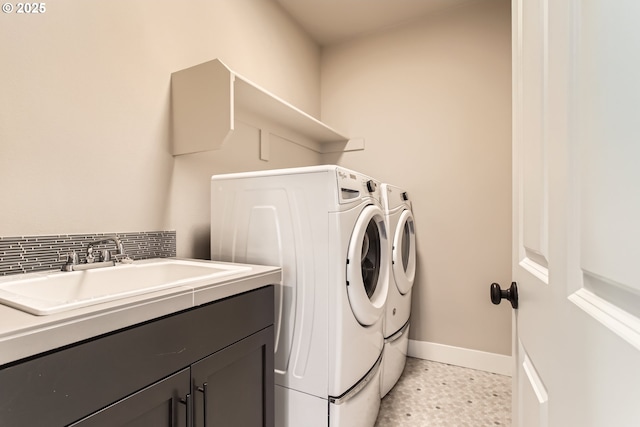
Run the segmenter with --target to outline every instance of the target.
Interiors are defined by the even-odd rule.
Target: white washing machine
[[[211,257],[218,260],[282,266],[284,279],[276,292],[276,336],[275,349],[276,425],[280,427],[313,427],[317,426],[370,427],[374,425],[380,405],[380,367],[384,345],[383,326],[384,311],[388,290],[390,248],[379,183],[368,176],[336,166],[319,166],[212,176],[211,193]]]
[[[398,381],[405,367],[408,345],[408,338],[410,323],[411,301],[412,289],[415,277],[416,261],[415,230],[411,204],[406,191],[398,187],[387,184],[381,184],[383,207],[390,231],[391,255],[392,264],[389,274],[389,290],[385,312],[384,333],[385,341],[381,372],[381,385],[380,393],[383,398]]]

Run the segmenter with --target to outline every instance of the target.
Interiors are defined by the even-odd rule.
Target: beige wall
[[[324,53],[271,1],[245,0],[158,1],[154,0],[59,0],[48,4],[45,16],[0,15],[0,208],[0,236],[65,233],[176,229],[179,256],[209,257],[209,176],[218,173],[335,162],[407,188],[414,202],[419,246],[419,268],[415,294],[413,339],[509,354],[509,309],[489,304],[488,289],[490,281],[510,282],[509,260],[510,200],[510,113],[509,0],[491,0],[447,11],[413,25],[325,49]],[[366,138],[366,151],[325,157],[297,145],[273,137],[269,163],[258,159],[258,130],[243,123],[222,150],[173,158],[169,152],[170,73],[217,57],[222,58],[232,69],[311,114],[319,114],[321,99],[323,120],[350,135]]]
[[[44,15],[0,14],[0,82],[0,236],[64,233],[177,229],[179,256],[208,256],[208,247],[198,243],[208,239],[209,205],[208,176],[218,171],[251,169],[270,166],[259,162],[248,140],[239,145],[201,156],[175,159],[169,154],[170,73],[218,57],[234,70],[312,114],[319,114],[319,48],[274,2],[258,0],[190,0],[186,1],[128,0],[59,0],[49,3]],[[274,142],[272,165],[316,161],[316,156],[296,147],[289,152]],[[203,182],[193,183],[194,176]],[[190,232],[194,226],[200,234]],[[171,210],[174,202],[181,205]]]
[[[445,11],[401,28],[326,48],[322,60],[322,119],[350,135],[366,137],[366,150],[325,159],[369,174],[407,189],[413,202],[418,246],[418,268],[414,297],[411,339],[510,355],[510,307],[506,304],[495,307],[489,301],[490,282],[510,283],[511,189],[511,119],[510,0],[485,0]]]

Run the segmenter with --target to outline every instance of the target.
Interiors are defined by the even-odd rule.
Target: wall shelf
[[[269,135],[274,134],[320,153],[351,151],[364,149],[364,139],[351,139],[313,117],[234,72],[219,60],[215,59],[189,68],[172,73],[172,155],[179,155],[219,149],[229,139],[235,128],[236,120],[255,126],[261,130],[261,158],[268,160]]]

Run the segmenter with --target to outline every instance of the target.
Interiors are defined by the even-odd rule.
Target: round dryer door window
[[[352,310],[359,323],[363,325],[370,325],[376,322],[383,313],[388,291],[388,273],[389,247],[387,237],[386,224],[382,210],[378,206],[368,205],[361,213],[356,223],[349,245],[347,268],[347,292]]]
[[[416,258],[415,235],[413,216],[410,210],[405,210],[401,215],[395,231],[394,238],[392,258],[394,279],[399,292],[404,295],[409,292],[414,283],[416,267]]]

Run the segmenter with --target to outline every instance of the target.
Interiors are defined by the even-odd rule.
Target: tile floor
[[[374,427],[490,427],[511,425],[511,377],[414,358],[408,358],[403,375],[395,386],[382,401],[377,421]]]

